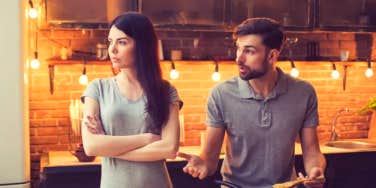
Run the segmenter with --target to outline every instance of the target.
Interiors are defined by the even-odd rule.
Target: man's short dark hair
[[[244,21],[239,25],[236,28],[233,34],[233,37],[235,41],[239,36],[243,36],[252,34],[261,36],[263,41],[263,44],[270,49],[274,49],[281,50],[282,45],[284,41],[284,37],[283,28],[281,24],[275,20],[274,20],[270,18],[251,18]]]

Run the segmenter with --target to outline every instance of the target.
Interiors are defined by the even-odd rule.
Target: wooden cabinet
[[[247,18],[258,17],[267,17],[275,19],[282,23],[287,30],[312,30],[316,29],[325,30],[350,31],[376,31],[376,11],[375,13],[376,0],[277,0],[195,0],[161,0],[155,1],[137,0],[101,0],[96,3],[89,3],[91,0],[80,0],[82,1],[68,0],[63,1],[57,0],[49,0],[45,7],[44,13],[45,19],[50,27],[85,28],[102,28],[107,26],[108,22],[121,13],[127,11],[139,11],[148,16],[158,28],[169,29],[198,30],[226,30],[230,31],[237,25]],[[79,11],[69,11],[78,7]]]
[[[83,162],[82,165],[70,165],[55,167],[45,167],[41,173],[40,178],[40,184],[39,188],[100,188],[100,183],[101,171],[100,164],[94,165],[86,165]],[[193,178],[189,175],[184,173],[182,170],[186,163],[185,161],[175,161],[167,163],[168,172],[169,172],[174,188],[193,188],[197,187],[210,188],[219,188],[219,186],[214,183],[214,179],[222,179],[218,169],[216,174],[203,180],[200,180],[196,178]],[[222,162],[220,160],[219,167],[220,168]]]
[[[317,0],[318,4],[318,14],[315,16],[317,20],[318,25],[321,30],[331,30],[364,31],[376,31],[376,11],[375,13],[376,0],[344,0],[340,1],[330,0]]]
[[[375,163],[376,156],[376,152],[361,152],[357,153],[335,154],[326,155],[327,163],[326,177],[327,181],[327,188],[376,188],[376,172],[375,174],[376,166],[376,161]]]
[[[357,152],[353,153],[348,153],[328,154],[324,154],[327,161],[327,166],[325,175],[326,179],[325,188],[376,188],[376,172],[375,174],[376,166],[376,152]],[[297,156],[295,161],[297,172],[304,170],[302,156]]]
[[[138,8],[141,12],[150,18],[155,26],[162,28],[189,29],[189,28],[206,29],[224,29],[225,23],[225,8],[226,0],[204,0],[206,1],[198,0],[159,0],[157,1],[141,1]]]
[[[376,188],[376,161],[376,152],[356,152],[354,153],[347,153],[325,154],[327,160],[326,181],[326,188]],[[99,188],[100,184],[100,174],[101,172],[99,160],[95,164],[91,163],[75,163],[71,165],[49,166],[43,163],[42,162],[42,167],[40,188]],[[219,186],[212,182],[216,179],[222,179],[219,171],[222,161],[220,160],[217,172],[211,177],[209,177],[204,180],[198,180],[197,178],[193,178],[189,175],[185,174],[182,170],[186,163],[185,161],[171,161],[166,164],[173,184],[175,188],[197,188],[201,187],[208,188],[219,188]],[[302,155],[297,155],[295,162],[296,172],[304,172]]]
[[[220,186],[215,184],[214,181],[215,179],[219,179],[221,180],[220,168],[222,164],[222,160],[220,160],[218,166],[218,168],[216,172],[213,176],[205,178],[204,180],[199,180],[198,178],[194,178],[187,174],[182,171],[183,167],[186,165],[186,161],[168,162],[167,165],[168,169],[174,188],[220,188]]]
[[[229,5],[226,9],[230,12],[228,16],[232,26],[235,26],[239,24],[244,20],[248,18],[259,17],[267,17],[272,18],[278,21],[285,26],[286,30],[309,30],[313,29],[313,16],[314,0],[281,0],[277,1],[273,0],[231,0]]]

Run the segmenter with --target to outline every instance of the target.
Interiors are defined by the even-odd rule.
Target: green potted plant
[[[376,110],[376,97],[375,97],[369,101],[360,111],[361,114],[362,112],[362,114],[368,111],[372,110]]]
[[[376,97],[375,97],[369,101],[360,111],[361,114],[365,114],[364,113],[369,111],[373,111],[372,114],[369,127],[368,138],[371,139],[376,139]]]

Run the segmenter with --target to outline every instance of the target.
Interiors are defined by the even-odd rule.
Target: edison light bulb
[[[79,77],[79,81],[80,85],[87,85],[88,83],[88,78],[86,74],[84,74]]]
[[[212,75],[212,80],[217,82],[218,81],[220,80],[220,73],[218,72],[214,72]]]
[[[340,75],[338,71],[337,70],[333,70],[331,74],[332,78],[335,79],[339,79]]]
[[[291,76],[296,78],[297,77],[299,76],[299,70],[295,68],[292,68],[290,72],[290,74]]]
[[[170,71],[170,78],[175,80],[176,79],[179,77],[179,72],[177,70],[173,69]]]
[[[38,59],[36,58],[34,58],[30,63],[30,67],[33,69],[38,69],[40,65],[40,63]]]
[[[373,76],[373,74],[374,74],[372,69],[371,68],[367,68],[365,72],[365,76],[369,78]]]
[[[38,17],[38,12],[36,8],[30,8],[28,13],[30,18],[35,19]]]

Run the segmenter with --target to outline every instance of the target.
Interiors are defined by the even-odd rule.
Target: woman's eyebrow
[[[114,40],[120,40],[125,39],[129,40],[129,37],[121,37]],[[109,40],[113,38],[108,37],[108,41]]]

